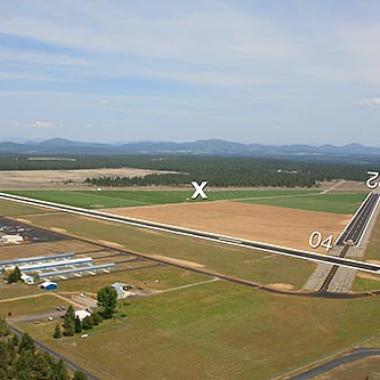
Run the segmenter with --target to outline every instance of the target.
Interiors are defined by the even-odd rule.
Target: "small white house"
[[[91,316],[91,313],[89,311],[82,309],[83,310],[79,310],[75,311],[75,317],[79,317],[80,320],[83,321],[83,319],[89,316]]]
[[[17,244],[22,243],[24,239],[23,238],[22,236],[17,234],[18,235],[3,235],[1,238],[1,242],[7,244]]]
[[[34,278],[31,276],[24,273],[22,273],[21,276],[21,280],[25,283],[29,285],[34,284]]]

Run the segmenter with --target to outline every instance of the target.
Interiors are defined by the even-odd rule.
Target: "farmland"
[[[309,249],[308,241],[310,234],[318,229],[321,233],[339,235],[351,217],[350,215],[300,210],[256,204],[250,204],[239,202],[219,201],[221,202],[202,202],[183,204],[168,205],[164,207],[156,206],[137,208],[126,208],[106,209],[106,212],[168,225],[172,225],[245,239],[301,249]]]

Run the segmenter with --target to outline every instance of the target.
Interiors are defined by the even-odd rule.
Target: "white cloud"
[[[56,128],[57,126],[57,124],[53,122],[47,121],[34,121],[31,126],[33,127],[31,128],[41,129],[45,129]]]
[[[356,104],[370,106],[375,106],[380,105],[380,98],[364,98],[354,102]]]

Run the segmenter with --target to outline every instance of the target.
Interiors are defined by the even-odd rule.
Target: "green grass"
[[[92,209],[101,208],[128,207],[159,204],[180,203],[188,201],[193,194],[193,190],[168,190],[164,191],[158,190],[108,191],[53,191],[47,190],[45,191],[13,191],[8,193],[58,203]],[[288,190],[281,189],[277,190],[211,190],[207,192],[209,201],[222,200],[226,200],[246,198],[257,198],[271,196],[279,196],[293,194],[307,194],[317,192],[319,190],[293,189]]]
[[[242,379],[269,379],[292,368],[303,366],[322,357],[356,345],[380,331],[380,319],[373,317],[380,314],[380,303],[378,298],[351,300],[338,300],[279,296],[220,281],[187,289],[137,300],[131,300],[130,306],[125,306],[126,318],[107,322],[90,332],[88,339],[66,338],[57,341],[51,338],[52,325],[21,325],[35,337],[42,340],[55,350],[102,378],[125,379],[127,374],[130,379]]]
[[[319,190],[296,189],[260,190],[217,190],[213,189],[207,192],[209,201],[226,200],[241,200],[247,203],[255,203],[309,210],[322,211],[326,211],[344,214],[354,213],[365,197],[364,193],[354,194],[318,194]],[[93,209],[100,208],[130,207],[159,204],[180,203],[188,201],[194,191],[190,190],[155,190],[111,191],[12,191],[13,194],[59,203],[80,207]]]
[[[329,212],[341,214],[353,214],[364,200],[366,194],[362,193],[349,194],[345,193],[343,194],[319,194],[309,195],[287,196],[271,198],[254,199],[244,200],[245,203],[263,204],[267,205],[298,209],[317,211]]]

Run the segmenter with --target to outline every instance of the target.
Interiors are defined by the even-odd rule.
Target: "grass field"
[[[302,195],[292,197],[290,196],[282,196],[270,198],[254,199],[244,200],[244,202],[251,203],[256,203],[289,208],[329,212],[343,214],[354,214],[357,209],[363,201],[366,195],[365,193],[359,193],[355,194],[324,194]]]
[[[90,369],[101,378],[126,379],[126,374],[133,379],[268,379],[292,368],[297,368],[327,355],[355,345],[380,331],[380,319],[373,317],[380,314],[380,301],[376,298],[353,300],[333,300],[310,298],[292,298],[274,295],[221,281],[133,301],[125,309],[128,317],[112,322],[106,322],[90,333],[88,339],[68,338],[57,341],[51,338],[52,325],[22,325],[34,336],[82,366]]]
[[[138,269],[130,271],[115,273],[111,273],[108,275],[89,277],[85,277],[66,281],[61,281],[59,290],[62,292],[79,292],[96,293],[100,288],[110,285],[115,282],[120,282],[134,285],[136,287],[140,287],[151,290],[165,290],[176,287],[192,284],[209,280],[208,276],[191,272],[174,267],[164,266],[157,266],[148,268]]]
[[[37,298],[29,298],[11,301],[0,301],[0,315],[6,316],[10,311],[13,317],[23,315],[53,311],[55,311],[55,307],[59,305],[63,305],[68,306],[69,304],[64,301],[57,299],[54,295],[50,294],[41,294],[41,296]]]
[[[193,189],[187,190],[169,190],[163,191],[157,190],[109,191],[13,191],[8,193],[39,199],[52,202],[87,208],[104,208],[127,207],[148,205],[186,202],[193,195]],[[275,190],[211,190],[207,192],[209,201],[249,198],[256,198],[286,195],[305,194],[315,193],[319,190],[295,189],[281,189]]]
[[[301,288],[315,268],[315,264],[304,260],[299,260],[269,253],[218,244],[187,237],[158,232],[110,222],[106,222],[58,212],[53,214],[29,217],[32,222],[42,227],[57,227],[65,229],[67,232],[92,239],[118,243],[133,251],[183,260],[223,273],[266,284],[271,283],[288,283]]]
[[[36,294],[41,292],[36,286],[32,287],[28,285],[26,285],[22,283],[13,284],[9,284],[1,283],[0,286],[0,300],[13,298],[18,297],[26,296],[27,295]]]
[[[365,252],[365,258],[369,260],[380,260],[380,215],[377,219],[372,231],[370,240]]]
[[[380,261],[380,217],[378,217],[374,227],[371,233],[371,236],[367,247],[364,254],[364,258],[370,261],[372,260],[376,261]],[[353,286],[353,290],[357,291],[361,291],[380,290],[380,281],[378,281],[366,278],[359,278],[357,275]]]
[[[0,215],[3,216],[16,216],[32,214],[43,213],[47,212],[48,210],[41,209],[36,207],[25,205],[21,206],[20,208],[20,204],[15,204],[17,203],[1,200],[0,201]]]

